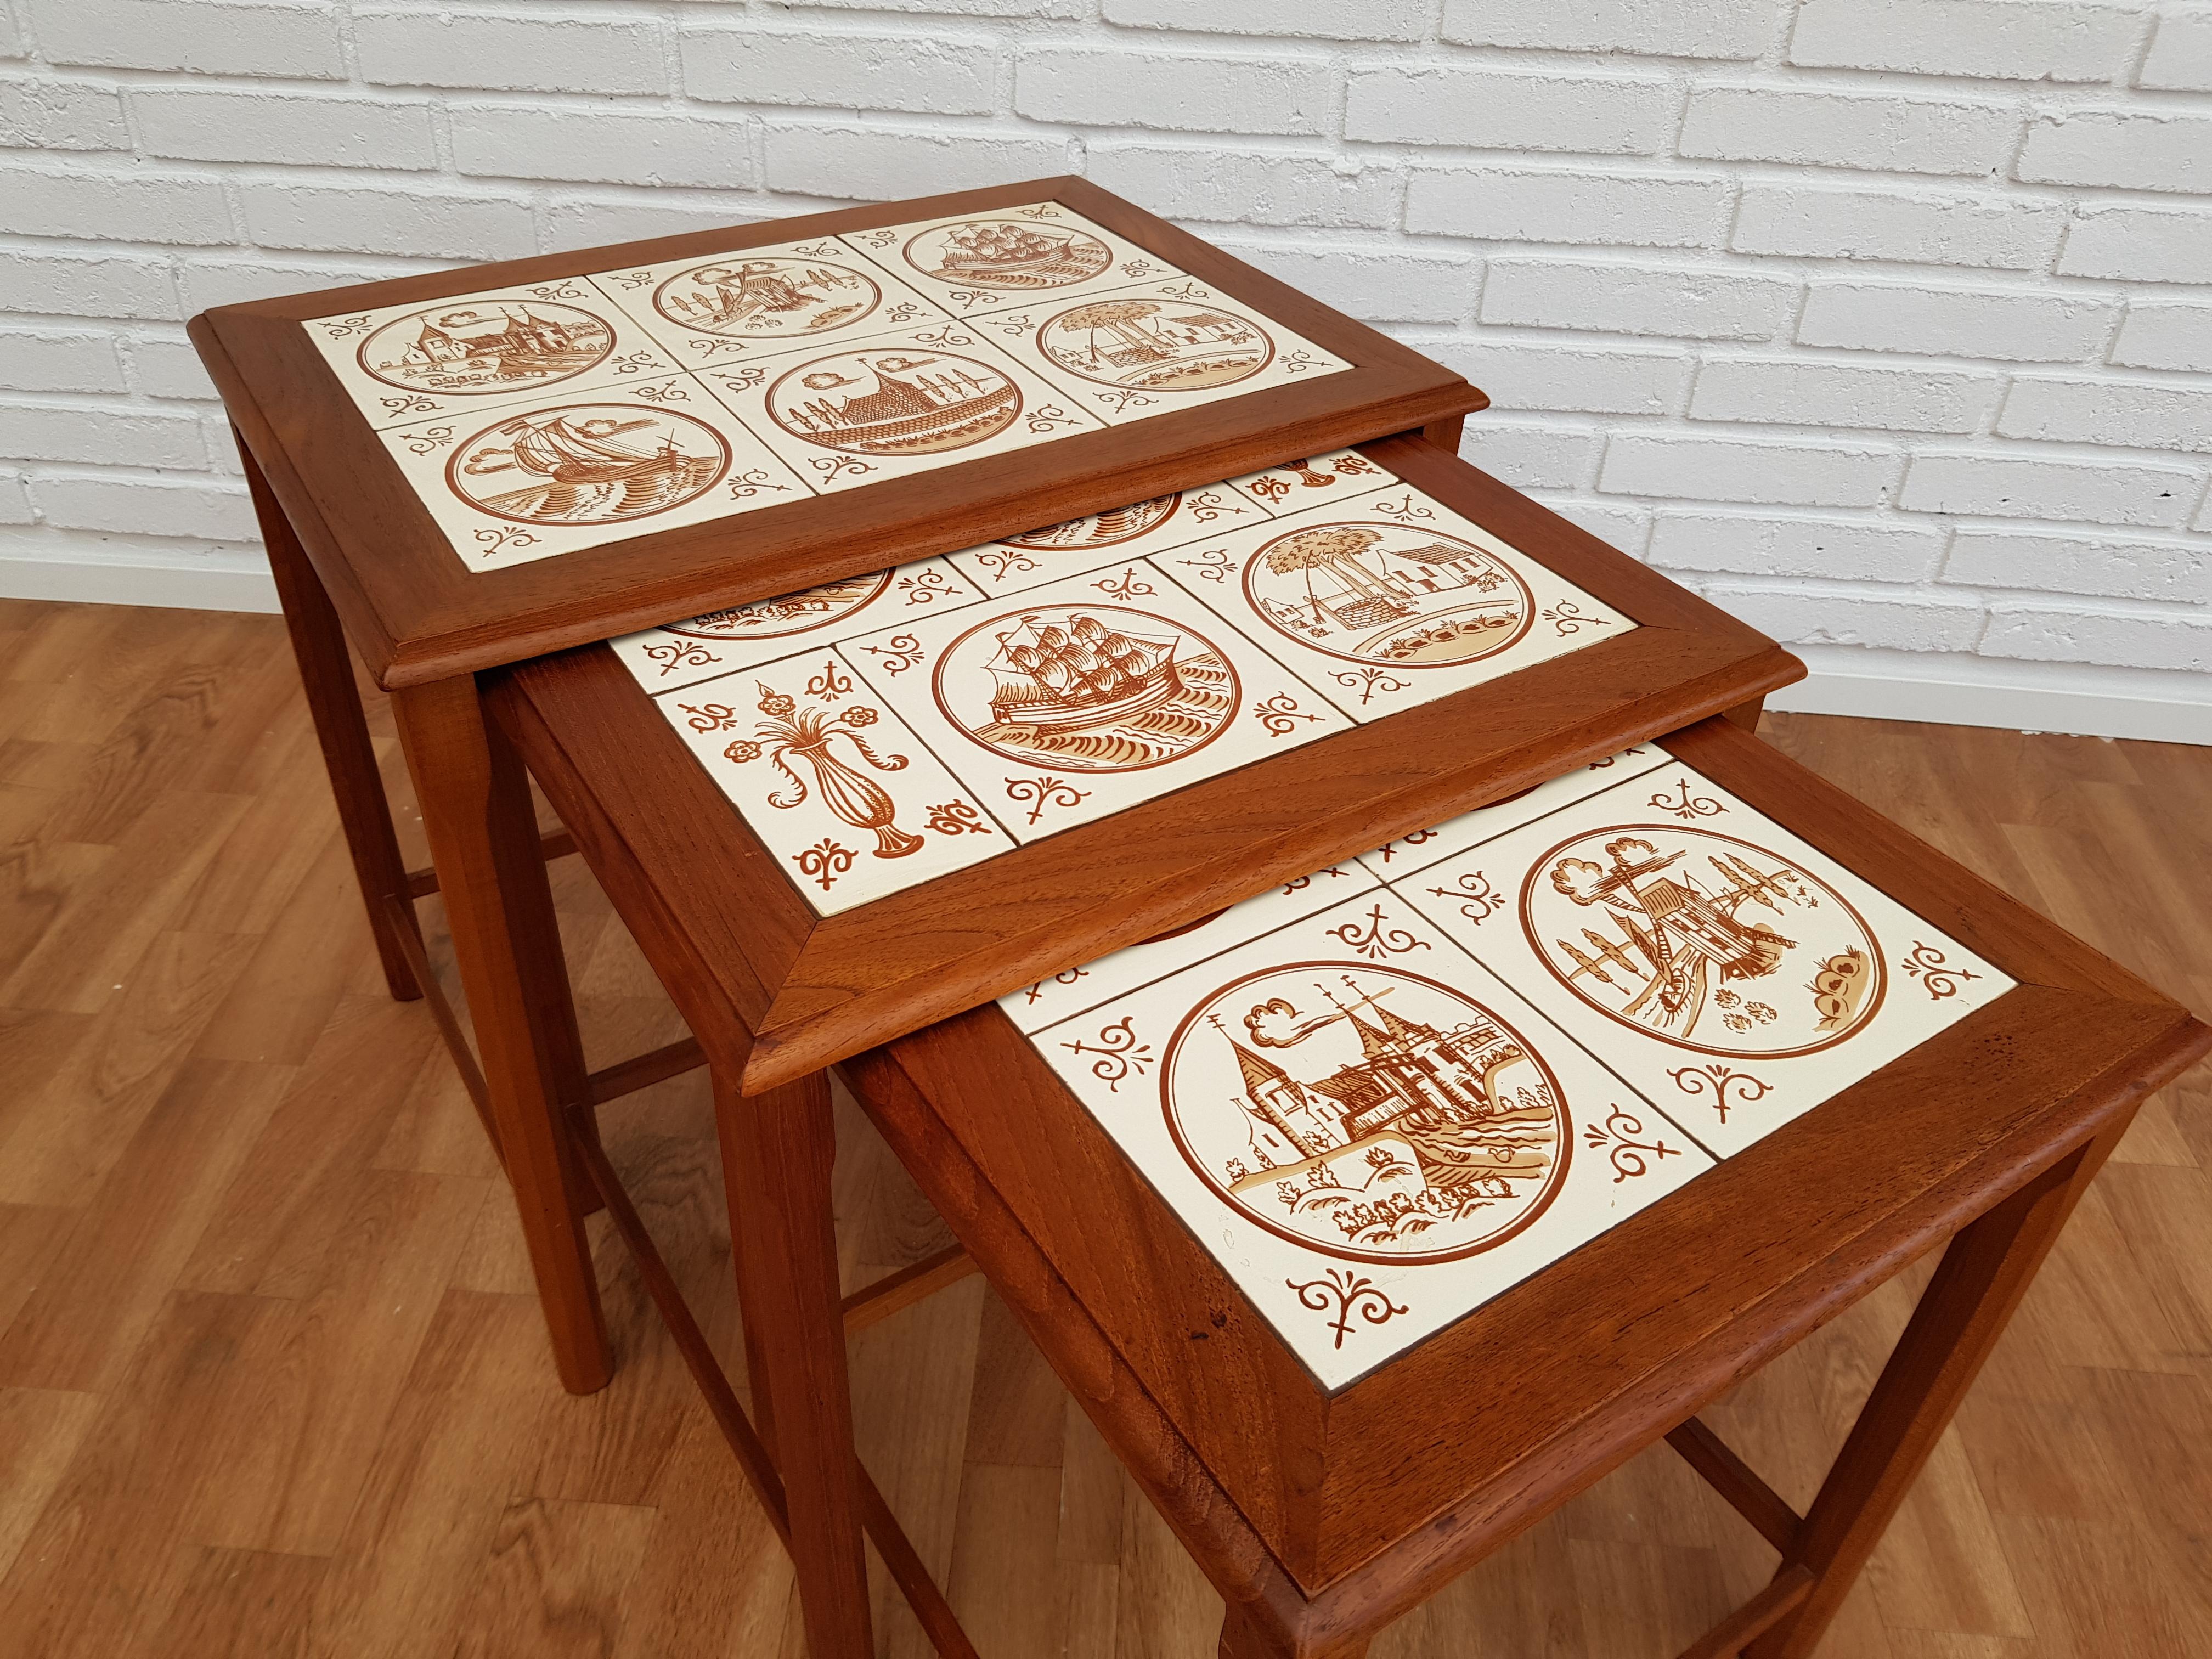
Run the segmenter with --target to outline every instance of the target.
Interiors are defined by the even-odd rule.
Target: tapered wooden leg
[[[313,568],[250,451],[240,440],[239,448],[306,696],[388,988],[394,999],[410,1001],[422,995],[394,928],[415,927],[407,880],[374,748],[369,738],[343,627]]]
[[[1225,1610],[1218,1650],[1220,1659],[1364,1659],[1370,1646],[1368,1637],[1339,1640],[1327,1645],[1314,1645],[1292,1637],[1273,1633],[1243,1610],[1232,1605]]]
[[[757,1096],[743,1097],[722,1067],[715,1068],[714,1096],[750,1361],[756,1409],[770,1401],[775,1425],[774,1451],[787,1493],[793,1557],[811,1659],[869,1659],[873,1650],[860,1522],[830,1185],[835,1142],[827,1075],[820,1073]]]
[[[520,758],[487,719],[472,676],[394,691],[395,714],[443,894],[455,957],[475,1030],[494,1125],[520,1216],[562,1382],[573,1393],[592,1393],[609,1381],[612,1368],[596,1280],[582,1220],[587,1188],[562,1130],[566,1108],[590,1103],[590,1090],[527,782]]]
[[[1455,416],[1431,422],[1421,430],[1420,435],[1428,442],[1449,454],[1455,456],[1459,453],[1463,431],[1465,416]]]
[[[1761,696],[1722,711],[1725,718],[1755,734],[1764,707],[1765,693]]]
[[[2126,1127],[2123,1121],[1954,1237],[1778,1571],[1810,1571],[1813,1588],[1795,1610],[1742,1650],[1747,1659],[1802,1659],[1812,1652],[1913,1483],[2087,1184]]]

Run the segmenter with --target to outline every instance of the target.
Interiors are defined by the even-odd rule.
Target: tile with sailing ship
[[[1030,1042],[1324,1387],[1340,1388],[1690,1181],[1712,1163],[1688,1136],[1389,890],[1370,890],[1031,1034]]]
[[[1030,304],[1066,301],[1119,288],[1181,276],[1181,270],[1056,202],[1042,202],[987,213],[846,233],[842,240],[887,274],[912,286],[957,316]]]
[[[1265,508],[1221,483],[1154,498],[1035,530],[950,556],[957,566],[984,591],[994,594],[1021,591],[1115,561],[1125,561],[1172,549],[1241,525],[1265,523],[1269,515]],[[1200,566],[1194,574],[1207,580],[1207,567]]]
[[[1039,304],[991,312],[971,319],[974,325],[1109,422],[1118,425],[1340,372],[1352,366],[1290,330],[1192,277],[1124,289],[1068,305]]]
[[[960,323],[941,323],[845,343],[827,339],[806,349],[738,365],[700,369],[698,380],[818,491],[838,491],[993,455],[1099,428],[1100,423],[1060,392]]]
[[[1668,763],[1397,882],[1398,890],[1718,1155],[1729,1155],[1814,1107],[2011,988],[2002,972],[1708,779],[1669,757]]]
[[[1196,561],[1218,553],[1222,580],[1186,583],[1206,604],[1264,645],[1358,721],[1369,721],[1626,634],[1635,622],[1425,495],[1400,483],[1334,506],[1319,505],[1187,548],[1170,574],[1186,582]]]
[[[1009,851],[1012,841],[972,793],[951,776],[897,712],[854,677],[833,650],[823,647],[655,696],[657,707],[815,910],[825,917]]]
[[[1668,762],[1672,758],[1653,744],[1632,747],[1425,830],[1416,831],[1358,855],[1359,863],[1382,878],[1394,883],[1419,874],[1446,859]],[[1436,888],[1432,896],[1481,908],[1493,898],[1480,878],[1468,888]]]
[[[556,393],[565,401],[589,390],[648,382],[681,367],[655,338],[582,278],[441,299],[432,305],[391,307],[313,319],[301,325],[362,415],[373,428],[386,428],[442,416],[466,419],[472,410]]]
[[[848,660],[1023,842],[1033,841],[1346,728],[1350,722],[1287,671],[1159,575],[1156,567],[1137,559],[885,634],[850,639],[840,647]]]
[[[936,557],[737,606],[611,640],[607,642],[640,684],[651,692],[675,689],[787,656],[816,644],[829,644],[855,633],[874,631],[892,622],[977,603],[983,597],[946,559]]]
[[[476,410],[381,433],[381,440],[459,556],[473,570],[499,568],[686,525],[808,498],[809,489],[794,471],[684,375],[659,380]]]
[[[1230,487],[1262,503],[1278,515],[1291,514],[1316,505],[1334,505],[1345,500],[1397,482],[1395,476],[1369,457],[1348,449],[1294,460],[1229,480]]]
[[[947,319],[947,313],[894,275],[860,257],[833,236],[595,274],[587,279],[690,368],[789,351],[823,339],[851,340]]]

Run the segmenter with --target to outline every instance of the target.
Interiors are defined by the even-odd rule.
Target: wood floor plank
[[[328,1565],[322,1558],[199,1546],[191,1551],[192,1560],[171,1614],[155,1637],[151,1652],[200,1659],[300,1659],[307,1636],[307,1615]]]
[[[0,1578],[3,1578],[16,1559],[41,1510],[60,1481],[100,1407],[100,1399],[94,1394],[38,1389],[0,1388]]]
[[[612,1651],[618,1637],[623,1593],[644,1557],[656,1518],[651,1510],[532,1497],[508,1504],[501,1517],[474,1594],[460,1615],[453,1659],[504,1659],[526,1653],[537,1659],[599,1659]]]

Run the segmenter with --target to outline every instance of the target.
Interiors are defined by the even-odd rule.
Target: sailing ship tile
[[[1032,1034],[1035,1048],[1323,1387],[1339,1389],[1692,1179],[1712,1164],[1693,1140],[1389,890],[1370,890]]]
[[[562,388],[532,399],[389,429],[378,435],[459,557],[472,570],[495,569],[808,497],[801,477],[685,376],[672,375],[659,380],[570,395]]]
[[[1063,390],[1066,395],[1111,424],[1124,424],[1346,370],[1351,365],[1249,307],[1187,276],[1119,289],[1070,305],[1042,304],[990,312],[973,319],[977,328]]]
[[[2006,992],[2013,984],[2000,970],[1717,784],[1669,757],[1667,763],[1395,883],[1392,886],[1717,1154],[1729,1156],[1831,1097]]]
[[[1008,851],[1012,839],[971,793],[952,777],[896,712],[856,682],[833,651],[819,648],[654,697],[657,707],[817,914],[829,916]]]
[[[380,429],[444,416],[468,420],[476,409],[556,395],[565,401],[586,392],[653,380],[681,367],[653,336],[580,277],[502,289],[443,299],[430,306],[395,306],[308,320],[301,325],[370,426]]]
[[[1444,860],[1644,772],[1668,763],[1672,758],[1654,744],[1632,747],[1498,801],[1359,854],[1358,861],[1372,873],[1394,883],[1421,874]],[[1482,905],[1479,872],[1476,887],[1439,889],[1432,896],[1450,902]]]
[[[700,382],[818,491],[831,492],[905,477],[1097,428],[1100,423],[1054,388],[962,324],[942,323],[843,345],[831,341],[732,368],[702,369]]]
[[[621,636],[608,642],[640,684],[650,692],[672,690],[790,655],[798,649],[829,645],[854,634],[875,631],[892,620],[955,609],[981,601],[982,596],[945,558],[933,557]]]
[[[1395,477],[1374,460],[1355,450],[1344,449],[1261,470],[1229,481],[1230,487],[1265,505],[1277,515],[1296,513],[1310,505],[1334,504],[1344,499],[1396,482]]]
[[[848,661],[1024,842],[1032,841],[1342,730],[1350,723],[1308,687],[1140,560],[1132,560],[896,631],[848,641],[841,648]]]
[[[894,275],[855,253],[833,236],[598,273],[587,279],[690,369],[718,365],[787,351],[832,338],[840,343],[947,320],[949,314]]]
[[[957,566],[985,592],[994,594],[1019,592],[1113,562],[1163,552],[1241,525],[1264,523],[1269,515],[1265,507],[1220,484],[1154,498],[1067,521],[951,555]]]
[[[842,240],[885,274],[909,284],[954,315],[965,316],[1026,306],[1069,302],[1105,291],[1182,276],[1181,270],[1056,202],[1048,200],[980,215],[924,221],[846,234]]]

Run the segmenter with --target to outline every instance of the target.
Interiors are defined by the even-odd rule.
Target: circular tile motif
[[[1558,844],[1533,864],[1519,899],[1522,927],[1538,957],[1565,988],[1607,1016],[1688,1050],[1731,1056],[1776,1058],[1813,1052],[1842,1042],[1873,1018],[1887,990],[1881,951],[1863,915],[1832,888],[1771,849],[1711,831],[1644,823],[1607,826]]]
[[[1009,377],[982,362],[954,355],[900,349],[857,351],[812,360],[782,374],[769,388],[766,402],[769,414],[785,431],[812,445],[862,454],[890,456],[929,453],[969,447],[996,434],[1012,422],[1023,408],[1019,390]]]
[[[933,690],[945,716],[980,744],[1012,761],[1055,771],[1125,772],[1162,764],[1200,749],[1226,728],[1240,705],[1239,681],[1228,655],[1200,633],[1164,617],[1119,606],[1080,605],[1005,612],[962,635],[939,654],[933,675]]]
[[[720,336],[744,338],[799,336],[844,327],[861,320],[880,307],[883,296],[879,284],[859,270],[828,261],[775,258],[721,260],[698,266],[666,279],[654,292],[653,304],[659,314],[684,327]]]
[[[1002,538],[1003,545],[1042,550],[1080,550],[1113,546],[1136,538],[1165,522],[1175,512],[1182,499],[1180,493],[1153,498]]]
[[[1337,658],[1413,667],[1452,666],[1491,656],[1519,641],[1530,627],[1534,606],[1529,589],[1510,567],[1468,540],[1407,526],[1371,524],[1328,524],[1309,527],[1267,542],[1246,562],[1243,580],[1251,609],[1282,634]]]
[[[366,337],[356,354],[362,371],[387,384],[411,391],[467,395],[511,392],[552,384],[586,372],[606,359],[615,341],[612,328],[599,316],[573,307],[544,301],[451,301],[387,322]]]
[[[979,219],[933,228],[909,239],[902,250],[907,261],[922,274],[947,283],[1011,290],[1049,289],[1087,281],[1106,271],[1114,257],[1107,245],[1086,233],[1018,220]]]
[[[826,583],[811,588],[696,617],[666,628],[665,632],[697,638],[721,640],[778,637],[814,630],[848,617],[881,595],[889,585],[893,573],[889,570]]]
[[[726,473],[732,459],[728,444],[714,428],[684,414],[623,404],[580,404],[521,414],[478,433],[458,447],[447,467],[447,486],[463,501],[497,516],[528,524],[600,524],[649,516],[684,504],[712,487]]]
[[[1261,372],[1274,356],[1273,342],[1262,328],[1239,315],[1207,306],[1137,298],[1097,300],[1059,313],[1044,323],[1037,336],[1039,346],[1054,363],[1086,379],[1115,387],[1168,392],[1196,391],[1238,381]]]
[[[1334,1255],[1365,1261],[1446,1261],[1493,1248],[1533,1223],[1557,1194],[1570,1160],[1571,1128],[1562,1091],[1547,1063],[1504,1020],[1453,988],[1412,972],[1343,962],[1305,962],[1262,970],[1220,987],[1188,1010],[1167,1045],[1159,1082],[1168,1129],[1194,1173],[1223,1200],[1273,1233]]]

